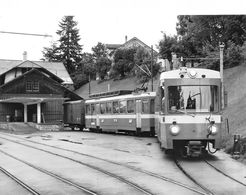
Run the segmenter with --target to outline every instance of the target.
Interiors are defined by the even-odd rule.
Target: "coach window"
[[[119,113],[119,105],[118,101],[114,101],[113,104],[113,113]]]
[[[127,100],[127,113],[134,113],[135,111],[135,107],[134,100]]]
[[[90,104],[87,104],[86,107],[86,114],[91,114]]]
[[[95,105],[93,104],[91,104],[91,114],[95,114]]]
[[[112,102],[107,102],[106,105],[106,113],[111,113],[112,111]]]
[[[119,102],[120,109],[120,113],[126,113],[126,100],[123,100]]]
[[[142,100],[142,113],[148,113],[149,112],[148,105],[149,107],[148,100],[144,99],[146,100]]]
[[[101,114],[105,114],[106,110],[106,103],[101,103],[100,106],[100,112]]]

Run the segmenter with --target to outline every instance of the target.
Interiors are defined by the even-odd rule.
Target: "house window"
[[[33,89],[31,89],[35,92],[39,92],[39,82],[37,81],[33,81]]]
[[[39,92],[39,82],[37,81],[27,81],[26,84],[26,91],[29,92]]]
[[[26,91],[32,91],[32,81],[27,81],[26,84]]]

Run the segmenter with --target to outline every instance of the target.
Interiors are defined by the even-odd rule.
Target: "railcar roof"
[[[205,78],[216,78],[220,79],[220,72],[209,69],[195,68],[182,68],[180,69],[172,70],[170,71],[162,72],[160,76],[160,80],[171,79],[176,79],[180,78],[180,75],[185,72],[184,77],[185,78],[191,78],[188,75],[188,73],[192,70],[196,72],[197,73],[196,78],[202,78],[202,75],[205,75]]]
[[[98,102],[105,101],[115,100],[122,99],[126,99],[130,98],[128,99],[134,98],[149,97],[154,97],[156,96],[156,92],[145,92],[147,93],[136,94],[132,94],[122,95],[110,97],[102,98],[94,99],[90,99],[86,100],[86,103]]]

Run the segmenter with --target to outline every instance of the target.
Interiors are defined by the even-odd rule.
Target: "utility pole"
[[[89,91],[88,92],[90,97],[91,93],[91,77],[89,72],[89,90],[88,88]]]
[[[153,93],[153,45],[151,45],[151,90]]]
[[[224,88],[223,73],[223,55],[224,45],[223,43],[219,45],[220,49],[220,68],[221,84],[221,107],[223,110],[224,106]]]

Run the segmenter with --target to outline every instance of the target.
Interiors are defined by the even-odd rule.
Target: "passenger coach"
[[[86,123],[86,127],[92,130],[107,132],[120,132],[133,133],[139,135],[143,133],[146,133],[151,135],[155,135],[154,112],[154,104],[156,92],[143,93],[139,94],[135,94],[129,91],[118,91],[114,92],[99,94],[90,97],[93,99],[86,100],[85,104],[86,108],[85,117]],[[129,94],[123,94],[127,92]]]

